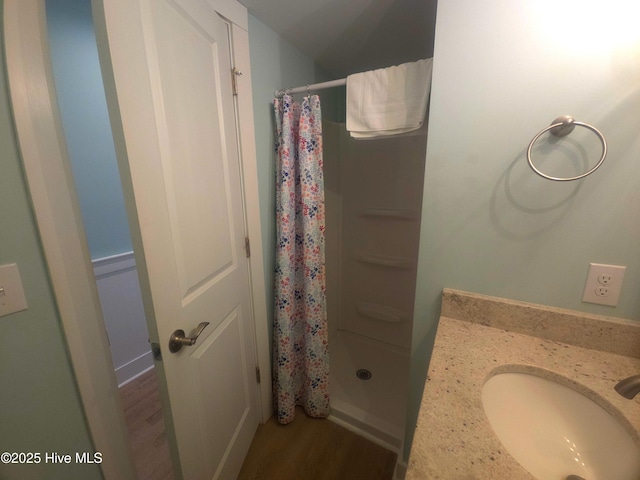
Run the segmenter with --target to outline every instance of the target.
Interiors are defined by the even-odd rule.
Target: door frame
[[[44,0],[4,0],[4,34],[10,95],[18,141],[28,186],[53,290],[88,427],[95,449],[102,453],[101,469],[106,480],[136,478],[131,453],[94,275],[60,119],[50,62]],[[249,48],[247,9],[235,0],[209,0],[217,12],[231,24],[232,57],[233,64],[243,75],[238,77],[238,94],[236,98],[237,130],[240,153],[247,235],[251,238],[250,282],[257,360],[262,378],[259,385],[260,417],[263,424],[272,414],[271,376],[263,254],[262,249]]]

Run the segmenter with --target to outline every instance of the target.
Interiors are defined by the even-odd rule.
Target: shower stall
[[[355,430],[374,441],[401,454],[404,437],[417,258],[418,252],[426,142],[426,134],[391,138],[356,140],[350,137],[343,124],[325,121],[323,127],[325,192],[326,212],[326,247],[327,303],[330,338],[331,375],[330,379],[332,416],[335,421]]]

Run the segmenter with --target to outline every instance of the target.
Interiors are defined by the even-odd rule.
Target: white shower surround
[[[370,140],[355,140],[350,138],[343,124],[325,122],[323,126],[326,215],[327,306],[330,335],[332,420],[397,453],[401,462],[405,432],[413,310],[421,212],[426,138],[419,136]],[[361,380],[355,376],[358,369],[367,369],[372,373],[371,380]],[[403,465],[400,461],[395,478],[403,478]]]

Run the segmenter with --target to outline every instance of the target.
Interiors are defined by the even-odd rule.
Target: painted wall
[[[0,264],[18,263],[29,309],[0,318],[0,418],[0,452],[54,452],[73,455],[77,452],[93,451],[67,353],[58,315],[54,301],[25,184],[9,105],[4,56],[4,43],[0,39],[0,143],[2,147],[0,151]],[[41,463],[28,465],[0,464],[0,478],[7,480],[41,480],[59,478],[86,480],[102,478],[97,465],[58,465],[46,464],[43,456]],[[0,0],[0,12],[5,7]]]
[[[122,386],[147,370],[153,368],[153,358],[149,342],[149,335],[146,322],[142,297],[134,256],[132,252],[93,261],[93,265],[97,289],[100,298],[105,326],[107,330],[112,360],[118,386]]]
[[[504,0],[449,0],[438,5],[425,181],[412,365],[411,397],[408,425],[414,425],[427,371],[442,289],[447,287],[587,312],[640,320],[640,187],[640,34],[631,21],[640,14],[637,4],[620,1],[605,5],[596,2]],[[528,166],[525,155],[530,140],[558,116],[567,114],[599,128],[609,141],[609,154],[603,166],[591,176],[576,182],[557,183],[537,177]],[[599,143],[587,129],[577,128],[571,136],[558,143],[541,140],[533,155],[543,168],[561,175],[574,175],[599,159]],[[581,302],[589,262],[628,266],[618,307],[605,307]]]
[[[275,154],[274,149],[275,131],[273,107],[274,92],[279,89],[315,83],[332,79],[329,74],[315,64],[313,60],[285,41],[276,33],[254,17],[249,14],[249,34],[252,77],[252,87],[260,199],[262,236],[270,332],[273,318],[273,286],[275,238]],[[341,103],[335,100],[340,94],[339,90],[332,92],[323,90],[322,101],[323,116],[330,118],[341,118]]]
[[[54,76],[61,115],[91,256],[95,259],[132,251],[131,243],[104,92],[91,13],[91,2],[87,0],[46,0],[46,9]]]
[[[47,22],[55,84],[61,116],[83,220],[90,251],[96,272],[108,272],[95,275],[118,384],[121,385],[152,366],[152,362],[147,329],[135,267],[123,196],[107,109],[96,44],[90,0],[46,0]]]

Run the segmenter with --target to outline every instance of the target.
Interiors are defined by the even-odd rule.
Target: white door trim
[[[4,0],[4,33],[10,93],[18,139],[38,227],[78,387],[94,446],[103,456],[101,467],[105,479],[135,479],[123,416],[88,249],[62,131],[50,64],[44,4],[41,0]],[[250,269],[258,364],[262,374],[260,393],[262,422],[272,415],[269,346],[262,246],[260,225],[251,82],[246,10],[235,0],[216,0],[215,5],[220,14],[233,21],[232,34],[236,67],[243,73],[237,102],[248,233],[251,239]]]
[[[257,161],[255,139],[255,133],[248,30],[233,22],[231,28],[234,67],[243,75],[237,76],[238,94],[236,98],[236,110],[238,114],[238,130],[240,145],[240,156],[243,172],[243,189],[248,236],[251,240],[251,254],[249,260],[252,301],[258,365],[261,373],[260,400],[261,422],[265,422],[273,415],[272,381],[268,326],[268,321],[261,227]]]

